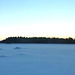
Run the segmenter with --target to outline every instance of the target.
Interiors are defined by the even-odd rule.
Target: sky
[[[75,38],[75,0],[0,0],[0,40],[5,39],[7,37],[19,36],[30,37],[60,37],[65,38],[70,37]]]

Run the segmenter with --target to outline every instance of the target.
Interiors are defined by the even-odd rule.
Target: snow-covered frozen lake
[[[75,75],[75,44],[0,44],[0,75]]]

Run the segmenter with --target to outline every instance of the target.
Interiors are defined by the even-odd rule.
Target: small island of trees
[[[40,37],[9,37],[4,40],[0,41],[0,43],[51,43],[64,44],[75,44],[75,39],[71,38],[55,38],[54,36],[54,38]]]

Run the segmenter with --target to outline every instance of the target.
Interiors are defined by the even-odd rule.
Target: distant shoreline
[[[75,44],[75,39],[71,38],[65,38],[67,39],[61,38],[53,38],[39,37],[9,37],[4,40],[0,41],[0,43],[6,43],[11,44],[15,43],[13,44],[17,43],[16,44],[20,43],[21,44],[26,44],[24,43],[28,44],[32,44],[30,43],[35,44]]]
[[[75,44],[75,43],[1,43],[0,41],[0,44]]]

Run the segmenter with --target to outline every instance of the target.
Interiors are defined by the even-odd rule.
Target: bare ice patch
[[[0,57],[8,57],[5,55],[0,55]]]
[[[21,53],[20,53],[17,55],[25,55]]]
[[[3,50],[1,47],[0,50]]]

